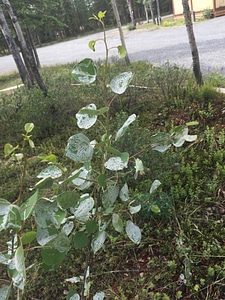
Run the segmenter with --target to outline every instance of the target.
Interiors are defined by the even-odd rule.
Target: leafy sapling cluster
[[[3,299],[9,299],[10,295],[16,289],[20,298],[25,287],[26,279],[26,265],[24,253],[27,245],[37,242],[37,247],[41,248],[41,258],[44,265],[49,269],[53,269],[63,262],[70,250],[78,251],[85,248],[85,265],[83,274],[77,274],[65,280],[73,285],[73,289],[68,292],[67,300],[90,299],[91,295],[93,300],[101,300],[106,297],[103,291],[92,293],[92,280],[90,280],[91,266],[93,257],[104,251],[104,246],[112,230],[138,245],[141,241],[141,230],[135,222],[135,216],[141,209],[141,204],[135,205],[129,194],[129,187],[126,181],[126,174],[131,172],[136,180],[145,170],[142,160],[135,156],[130,157],[129,152],[121,152],[116,146],[118,140],[125,138],[127,129],[136,119],[136,115],[132,113],[117,132],[110,132],[109,111],[111,105],[115,98],[126,91],[134,75],[130,72],[123,72],[107,83],[108,57],[109,47],[108,49],[104,25],[105,12],[101,12],[91,18],[101,23],[104,31],[104,42],[106,50],[105,72],[103,82],[97,80],[97,68],[93,60],[86,58],[75,66],[72,72],[73,77],[78,83],[89,85],[99,81],[106,97],[109,89],[114,95],[111,100],[104,99],[104,107],[98,108],[95,103],[91,103],[79,110],[76,115],[77,125],[82,131],[69,138],[65,150],[66,157],[70,159],[74,166],[74,171],[68,174],[62,166],[57,163],[54,155],[42,157],[42,161],[49,165],[38,174],[39,180],[35,186],[32,196],[23,203],[18,202],[13,204],[6,200],[0,198],[0,231],[12,230],[12,239],[7,244],[8,250],[0,253],[0,262],[6,264],[11,282],[0,289]],[[178,127],[170,134],[161,133],[154,136],[150,142],[152,148],[163,153],[172,146],[179,147],[186,141],[193,141],[197,137],[189,135],[187,127]],[[92,126],[100,126],[103,133],[101,137],[91,141],[86,133]],[[24,225],[31,218],[35,219],[35,229],[23,232]],[[161,185],[160,181],[155,180],[150,188],[148,193],[153,193]],[[33,145],[28,134],[34,127],[30,124],[26,124],[26,140]],[[18,149],[8,145],[7,149],[8,155]],[[96,41],[92,41],[88,44],[91,50],[95,50]],[[122,46],[118,46],[118,51],[124,58],[125,52]],[[151,210],[157,213],[158,209],[155,205]]]

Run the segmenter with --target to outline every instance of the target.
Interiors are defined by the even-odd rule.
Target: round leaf
[[[126,50],[123,46],[119,45],[121,46],[117,46],[119,56],[121,57],[119,58],[125,58],[126,56]]]
[[[102,203],[105,208],[107,208],[112,207],[116,200],[118,196],[119,192],[119,187],[117,186],[109,186],[104,192],[102,198]]]
[[[86,58],[76,65],[72,72],[72,74],[75,80],[83,84],[89,84],[93,83],[96,79],[97,73],[97,69],[92,59]]]
[[[126,231],[127,235],[131,241],[135,243],[135,244],[139,244],[141,240],[141,232],[139,227],[132,222],[133,221],[128,220],[126,223]]]
[[[79,231],[75,233],[74,238],[74,246],[76,249],[80,249],[85,247],[88,243],[88,236],[85,232],[81,231]]]
[[[129,84],[131,81],[133,76],[131,72],[124,72],[113,78],[109,85],[113,92],[117,94],[123,94],[126,90],[129,85]]]
[[[80,133],[75,135],[74,135],[69,138],[65,151],[66,151],[66,156],[73,160],[74,161],[82,163],[89,162],[91,161],[93,153],[93,148],[90,143],[90,140],[84,135]]]
[[[92,242],[91,247],[92,245],[92,249],[94,253],[94,254],[102,248],[104,244],[106,237],[106,233],[105,231],[101,231],[97,233]]]
[[[54,179],[58,178],[62,176],[62,170],[58,167],[54,165],[50,165],[44,169],[38,174],[37,178],[43,178],[52,177],[50,178]]]
[[[120,233],[123,231],[123,222],[121,218],[120,218],[118,214],[113,214],[112,219],[112,224],[115,230]]]
[[[97,115],[93,114],[83,113],[82,110],[87,109],[93,111],[97,110],[96,109],[96,105],[94,104],[90,104],[80,110],[79,111],[76,115],[77,120],[77,124],[79,128],[87,129],[93,126],[95,123],[97,119]]]

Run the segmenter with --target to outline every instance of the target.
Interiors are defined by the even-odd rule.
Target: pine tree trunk
[[[28,85],[29,89],[32,85],[32,83],[30,79],[22,59],[19,52],[17,45],[13,37],[9,28],[2,9],[0,5],[0,27],[4,37],[7,43],[9,49],[13,57],[15,62],[21,78],[23,83]]]
[[[192,21],[191,18],[190,8],[189,7],[188,0],[182,0],[184,17],[185,19],[186,27],[188,35],[189,42],[191,50],[193,63],[193,70],[197,84],[200,85],[204,84],[203,83],[202,73],[201,73],[199,56],[197,47],[194,34]]]
[[[33,52],[35,59],[37,67],[40,68],[41,66],[40,61],[38,56],[37,51],[34,44],[32,35],[29,28],[26,28],[27,39],[28,41],[28,46],[30,50],[31,51]]]
[[[157,24],[160,25],[161,23],[161,18],[160,11],[159,0],[156,0],[157,10]]]
[[[28,71],[30,75],[31,80],[35,79],[40,88],[47,94],[47,90],[40,75],[39,71],[35,62],[35,59],[33,55],[33,52],[28,49],[23,33],[17,18],[9,1],[7,0],[2,0],[5,6],[10,17],[14,27],[17,34],[17,37],[19,41],[21,47],[21,51]]]
[[[154,13],[153,4],[152,5],[152,0],[149,0],[149,5],[151,13],[152,19],[154,24],[156,24]]]
[[[136,23],[134,15],[134,12],[132,0],[127,0],[127,3],[130,15],[131,21],[132,24],[135,29],[136,27]]]

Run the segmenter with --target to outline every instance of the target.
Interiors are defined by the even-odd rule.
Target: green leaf
[[[102,115],[109,111],[109,107],[104,107],[99,109],[95,109],[87,108],[89,106],[85,106],[87,107],[84,107],[81,109],[79,111],[80,114],[87,114],[91,116],[93,116],[98,115],[96,116]],[[91,104],[94,105],[96,104]]]
[[[35,148],[35,146],[33,140],[30,139],[28,140],[30,148]]]
[[[162,183],[158,180],[154,180],[154,182],[153,182],[149,192],[150,192],[151,195],[161,184]]]
[[[13,229],[17,231],[21,229],[21,228],[22,222],[21,224],[20,208],[17,206],[12,204],[6,200],[0,198],[0,231],[7,229]]]
[[[11,144],[7,143],[6,145],[5,143],[4,149],[4,153],[5,157],[6,157],[12,154],[15,150],[19,148],[19,146],[13,147]]]
[[[93,209],[94,205],[94,199],[87,194],[83,194],[80,199],[78,206],[72,209],[71,207],[71,211],[74,215],[77,220],[81,222],[87,222],[90,216],[90,211]]]
[[[168,150],[171,146],[171,136],[167,133],[161,132],[152,136],[151,140],[152,148],[152,149],[163,153],[164,152]]]
[[[122,201],[128,201],[129,199],[129,191],[127,183],[125,183],[121,189],[119,195],[119,196]]]
[[[83,84],[89,84],[93,83],[96,79],[97,75],[97,69],[92,59],[88,58],[86,58],[79,63],[78,63],[72,71],[72,74],[75,80]]]
[[[194,126],[199,125],[199,122],[197,121],[190,121],[192,122],[188,122],[187,121],[186,126]]]
[[[74,246],[76,249],[80,249],[85,247],[86,245],[87,247],[88,241],[88,236],[85,232],[81,231],[79,231],[75,233],[74,238]]]
[[[97,115],[95,113],[96,109],[96,105],[92,103],[81,109],[79,111],[76,115],[77,120],[77,124],[79,128],[83,129],[87,129],[93,126],[95,123],[97,119]]]
[[[11,290],[10,286],[5,286],[7,285],[3,286],[4,287],[0,288],[0,300],[8,300],[10,296],[11,292]]]
[[[171,135],[172,139],[173,138],[172,142],[175,147],[180,147],[184,144],[185,140],[185,136],[188,135],[188,128],[183,128],[180,130],[179,126],[178,128],[174,130],[174,131]]]
[[[105,208],[109,208],[113,206],[119,194],[119,187],[117,186],[108,186],[106,190],[103,192],[102,199],[102,203],[104,207]]]
[[[33,129],[34,128],[34,124],[32,123],[26,123],[24,127],[26,133],[30,133]]]
[[[18,287],[23,290],[25,285],[26,277],[26,271],[25,262],[24,251],[22,246],[19,246],[16,251],[15,254],[15,268],[18,273],[17,275],[15,272],[13,277],[14,285],[17,281],[19,276],[20,279],[19,282]]]
[[[41,160],[41,162],[50,162],[55,163],[57,162],[57,158],[56,155],[52,154],[48,154],[50,155],[39,155],[39,157]]]
[[[117,94],[123,94],[126,90],[129,85],[130,81],[131,82],[133,75],[131,72],[124,72],[113,78],[109,85],[112,91]]]
[[[119,45],[121,46],[117,46],[119,56],[121,57],[119,58],[125,58],[126,56],[126,50],[123,46]]]
[[[161,212],[160,207],[159,209],[158,205],[153,204],[152,206],[151,204],[151,211],[157,214]]]
[[[56,201],[52,202],[48,201],[44,199],[40,199],[42,200],[38,201],[35,207],[34,211],[34,215],[36,223],[42,228],[53,227],[59,228],[66,215],[66,211],[63,210],[58,207]]]
[[[100,174],[98,177],[98,184],[102,187],[104,187],[105,183],[107,179],[108,178],[106,174]]]
[[[120,218],[118,214],[113,214],[112,219],[112,224],[115,230],[120,233],[123,231],[123,222],[121,218]]]
[[[41,253],[43,261],[47,266],[52,266],[59,265],[64,259],[67,255],[68,252],[70,248],[70,241],[68,237],[67,237],[65,233],[59,233],[56,237],[49,242],[42,248]]]
[[[68,237],[69,235],[72,231],[74,227],[74,222],[72,221],[68,221],[70,222],[66,222],[63,226],[62,228],[62,232],[64,232]]]
[[[129,206],[129,210],[131,214],[134,214],[140,211],[141,209],[141,203],[140,205],[134,206]]]
[[[40,181],[35,184],[35,188],[38,189],[50,189],[52,186],[54,182],[52,178],[50,177],[46,177],[48,178],[44,178],[40,180]]]
[[[83,190],[89,188],[93,183],[91,179],[91,173],[92,171],[91,166],[89,170],[88,171],[85,167],[81,167],[80,169],[74,171],[71,176],[76,175],[78,172],[80,176],[72,180],[72,183],[77,186],[77,187],[79,190]]]
[[[62,170],[58,167],[55,165],[49,165],[49,166],[42,170],[37,176],[37,178],[45,178],[52,177],[50,178],[54,179],[58,178],[62,176]]]
[[[59,234],[59,230],[55,228],[47,227],[49,228],[42,228],[39,226],[37,226],[37,232],[36,236],[38,244],[42,246],[46,245],[46,244],[52,240]]]
[[[23,233],[22,236],[21,242],[22,240],[22,245],[30,244],[30,243],[36,239],[36,237],[37,233],[34,231],[28,231],[30,232]]]
[[[93,148],[90,143],[90,141],[86,136],[81,133],[74,135],[69,138],[65,151],[66,151],[66,156],[74,161],[82,163],[89,162],[91,161],[93,154]]]
[[[57,197],[57,201],[59,205],[62,209],[67,209],[71,207],[75,207],[77,204],[80,198],[80,194],[78,192],[74,191],[67,191],[67,192],[60,194]]]
[[[103,149],[109,153],[113,154],[117,156],[121,155],[120,154],[120,151],[115,148],[110,146],[107,146]]]
[[[141,232],[139,227],[132,222],[133,221],[128,220],[126,223],[126,231],[127,235],[131,241],[135,243],[135,244],[139,244],[141,240]]]
[[[88,46],[92,51],[96,51],[95,50],[96,41],[95,40],[91,40],[90,42],[89,40]]]
[[[91,247],[92,245],[92,249],[94,253],[94,254],[102,248],[106,239],[106,233],[103,229],[103,231],[98,232],[93,239],[92,242]]]
[[[71,290],[70,292],[69,290],[68,296],[67,294],[66,300],[80,300],[80,297],[78,293],[77,295],[77,291],[73,290]]]
[[[115,141],[116,141],[124,135],[127,129],[131,123],[135,121],[136,117],[136,116],[137,115],[133,114],[130,116],[129,117],[123,125],[118,131],[116,134]]]
[[[108,170],[117,171],[122,170],[127,167],[127,166],[128,165],[123,163],[121,158],[119,157],[112,157],[106,161],[104,165]]]
[[[135,160],[135,174],[134,178],[137,179],[138,175],[139,172],[141,176],[142,175],[144,174],[144,167],[142,161],[138,158],[136,159]]]
[[[99,228],[97,223],[93,220],[88,220],[90,221],[87,221],[85,225],[87,230],[89,234],[91,234],[95,233],[98,229]]]
[[[103,300],[105,296],[105,293],[103,292],[96,292],[96,293],[93,298],[93,300]]]
[[[100,20],[104,18],[106,14],[106,10],[104,11],[99,11],[98,13],[98,17]]]
[[[21,214],[21,220],[26,220],[31,214],[32,213],[35,206],[37,202],[38,198],[38,195],[39,193],[37,189],[36,192],[27,200],[22,204],[20,208]]]

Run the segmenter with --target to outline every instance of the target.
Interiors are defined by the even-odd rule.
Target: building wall
[[[205,9],[213,9],[213,0],[192,0],[193,4],[193,10],[197,12],[201,11]]]
[[[199,12],[207,8],[212,9],[213,9],[213,0],[192,0],[193,8],[193,9],[195,12]],[[183,8],[182,1],[180,0],[172,0],[173,6],[173,10],[174,16],[179,16],[183,15]],[[217,2],[221,2],[225,3],[225,0],[216,0]],[[189,0],[189,1],[190,11],[191,9],[191,0]],[[225,5],[224,3],[223,5]]]
[[[225,6],[225,0],[216,0],[216,8],[217,8]]]

